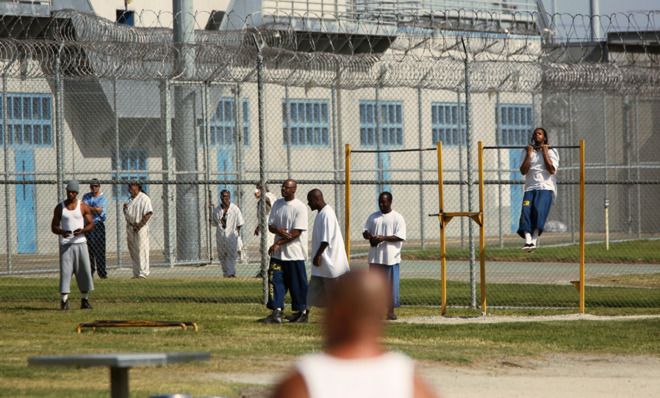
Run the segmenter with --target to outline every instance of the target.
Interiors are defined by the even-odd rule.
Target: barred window
[[[213,146],[230,146],[235,144],[235,139],[236,117],[234,106],[236,101],[231,97],[222,97],[219,101],[213,114],[210,121],[210,131],[209,144]],[[249,145],[249,103],[247,99],[242,100],[242,128],[243,132],[242,145]],[[203,142],[204,127],[203,124],[200,133],[201,142]]]
[[[7,132],[0,134],[0,144],[4,144],[5,136],[9,145],[22,146],[52,146],[53,139],[52,126],[52,100],[49,94],[39,94],[28,93],[24,94],[9,94],[6,96],[7,100],[7,105],[6,110],[0,97],[0,121],[5,115],[5,110],[7,116]],[[0,123],[0,132],[4,127],[4,123]]]
[[[328,100],[289,100],[288,103],[283,101],[283,144],[294,146],[329,146],[329,125],[328,104]]]
[[[460,104],[460,112],[458,104],[454,103],[432,103],[432,143],[435,144],[441,140],[444,146],[451,146],[466,145],[466,130],[465,126],[466,118],[466,109],[464,104]]]
[[[130,149],[126,150],[121,150],[119,154],[120,168],[118,174],[115,174],[115,178],[121,180],[136,180],[145,181],[148,179],[147,168],[147,151],[140,149]],[[123,200],[128,194],[127,189],[125,185],[113,185],[113,197],[118,200]],[[113,153],[112,164],[113,171],[116,167],[116,157]],[[148,187],[146,184],[142,184],[142,190],[146,193],[148,193]]]
[[[533,120],[532,105],[508,104],[503,104],[498,107],[497,145],[508,146],[519,146],[529,144],[534,121]]]
[[[380,116],[376,113],[376,101],[361,101],[359,106],[360,120],[360,144],[363,146],[376,146],[377,130],[379,128],[380,144],[382,147],[403,146],[403,126],[402,105],[401,101],[379,101]]]

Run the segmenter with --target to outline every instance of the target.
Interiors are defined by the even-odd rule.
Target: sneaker
[[[304,310],[306,311],[299,311],[295,313],[288,317],[287,316],[287,320],[291,323],[307,323],[308,321],[309,314],[309,310]]]
[[[534,251],[537,247],[537,245],[533,243],[529,244],[529,246],[528,251],[530,252]]]
[[[390,321],[396,320],[398,319],[397,315],[393,312],[391,312],[387,314],[387,320],[392,320]]]
[[[80,308],[83,309],[91,309],[93,308],[89,302],[89,300],[84,298],[82,299],[81,300],[81,304]]]
[[[69,304],[68,300],[61,300],[60,305],[60,309],[63,310],[69,310]]]
[[[531,250],[530,249],[533,245],[530,243],[526,243],[522,248],[522,250],[527,251]]]
[[[281,324],[282,322],[282,310],[275,309],[270,315],[260,321],[264,323],[268,323]]]

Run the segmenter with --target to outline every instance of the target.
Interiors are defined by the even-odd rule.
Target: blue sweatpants
[[[553,200],[553,191],[549,190],[532,190],[524,193],[523,200],[522,209],[517,233],[524,239],[526,232],[531,234],[536,228],[539,232],[539,236],[543,232],[544,226],[548,216]]]
[[[287,261],[271,258],[268,272],[269,284],[269,293],[267,305],[268,309],[284,308],[285,297],[288,290],[290,292],[292,303],[292,309],[295,311],[302,311],[307,309],[307,301],[308,285],[304,260],[291,261]]]
[[[389,265],[377,264],[369,264],[370,270],[373,271],[382,272],[385,277],[386,277],[388,284],[391,289],[392,301],[392,308],[396,307],[400,307],[399,293],[400,285],[400,275],[399,277],[400,264]]]

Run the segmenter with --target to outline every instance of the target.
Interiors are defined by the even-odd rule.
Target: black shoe
[[[393,312],[391,312],[387,314],[387,320],[396,320],[398,319],[397,315]]]
[[[282,310],[275,309],[270,315],[260,321],[264,323],[282,324]]]
[[[61,300],[60,305],[60,309],[63,310],[69,310],[69,304],[68,300]]]
[[[82,299],[81,300],[81,304],[80,308],[83,309],[91,309],[93,308],[89,302],[88,299],[84,298]]]
[[[286,318],[291,323],[306,323],[308,322],[308,318],[309,310],[304,310],[306,311],[300,311],[295,313],[291,316]]]

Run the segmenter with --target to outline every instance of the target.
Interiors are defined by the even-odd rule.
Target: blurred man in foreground
[[[404,398],[409,397],[422,398],[436,396],[417,374],[412,360],[403,354],[392,352],[387,352],[381,343],[384,329],[384,320],[388,312],[390,300],[387,282],[381,273],[354,271],[342,276],[333,287],[332,295],[333,299],[329,301],[325,315],[325,352],[303,356],[296,364],[293,373],[286,377],[276,388],[273,397],[278,398],[315,398],[336,397],[385,398],[389,397]]]

